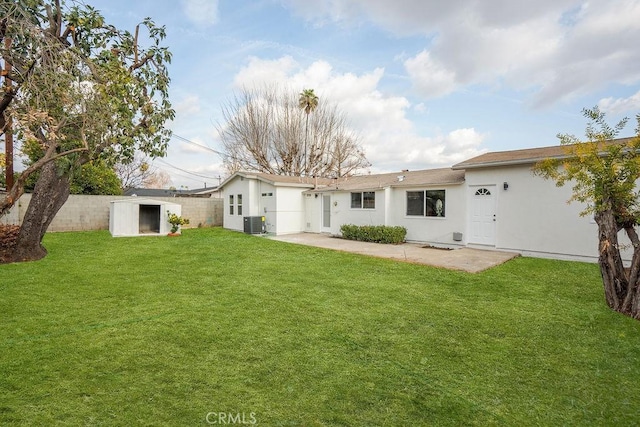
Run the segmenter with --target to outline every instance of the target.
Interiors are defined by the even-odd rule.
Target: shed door
[[[154,233],[160,233],[160,205],[145,205],[141,204],[139,207],[139,234]]]
[[[470,236],[469,243],[488,245],[495,246],[495,232],[496,220],[495,197],[495,186],[484,186],[482,187],[471,187],[471,201]]]

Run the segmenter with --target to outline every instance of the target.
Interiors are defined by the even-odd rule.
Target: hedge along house
[[[517,252],[530,256],[588,261],[596,261],[598,256],[597,226],[592,216],[579,216],[586,206],[576,202],[567,204],[572,195],[572,184],[557,188],[554,182],[534,175],[531,169],[536,162],[549,157],[562,158],[566,154],[561,146],[487,153],[457,164],[449,168],[349,177],[336,180],[316,180],[309,178],[238,172],[220,185],[224,195],[224,227],[243,232],[243,215],[265,215],[266,231],[275,234],[284,234],[305,232],[339,234],[342,224],[404,226],[407,230],[406,240],[446,247],[464,246]],[[620,244],[630,244],[627,238],[620,234]],[[622,254],[630,260],[631,250]]]
[[[143,198],[131,197],[133,198],[111,201],[110,203],[109,220],[109,230],[113,237],[136,236],[167,235],[171,229],[171,225],[168,221],[168,212],[174,213],[180,217],[182,207],[180,204]]]

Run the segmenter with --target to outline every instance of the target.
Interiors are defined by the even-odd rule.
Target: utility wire
[[[222,157],[225,157],[225,154],[210,147],[190,140],[186,138],[173,133],[172,136],[173,137],[184,142],[194,145],[212,152]]]
[[[190,171],[176,166],[171,164],[164,160],[160,158],[156,159],[156,160],[168,166],[184,173],[202,178],[209,179],[219,179],[216,177],[214,177],[195,172]]]

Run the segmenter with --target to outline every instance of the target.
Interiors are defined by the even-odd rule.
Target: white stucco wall
[[[278,195],[276,189],[273,185],[258,180],[256,183],[257,188],[256,195],[256,199],[258,203],[257,209],[255,214],[256,216],[261,215],[265,217],[265,227],[267,233],[276,233],[278,224],[277,211]]]
[[[281,234],[299,233],[305,231],[304,222],[304,211],[305,205],[303,193],[309,187],[281,185],[275,185],[257,179],[237,177],[225,184],[223,189],[224,209],[224,228],[240,231],[244,231],[244,216],[265,216],[265,228],[268,233]],[[243,206],[242,215],[237,214],[237,196],[242,193]],[[229,212],[229,197],[233,193],[235,207],[233,216]]]
[[[463,233],[463,240],[466,235],[466,209],[465,186],[459,183],[458,185],[446,185],[410,188],[393,188],[389,196],[392,207],[388,225],[404,226],[407,230],[407,241],[420,242],[445,246],[455,246],[465,243],[453,240],[453,232]],[[406,215],[407,191],[438,190],[445,190],[445,218],[409,216]]]
[[[347,192],[332,192],[326,194],[331,194],[331,234],[340,234],[340,227],[345,224],[352,224],[361,226],[368,225],[385,225],[385,203],[384,190],[375,191],[375,209],[351,208],[351,191]]]
[[[305,231],[304,216],[304,209],[305,205],[303,192],[308,188],[294,187],[288,187],[276,186],[277,193],[276,204],[276,212],[277,234],[286,234],[299,233]]]
[[[340,226],[344,224],[403,226],[408,230],[406,240],[446,246],[451,246],[463,244],[453,240],[453,232],[465,233],[466,213],[465,208],[466,202],[464,185],[445,185],[443,186],[404,188],[388,188],[375,191],[376,195],[375,209],[351,209],[351,191],[330,192],[332,200],[331,207],[331,234],[340,234]],[[426,190],[445,190],[445,218],[406,216],[406,191],[423,191]],[[315,203],[313,209],[318,213],[315,217],[307,213],[307,222],[320,223],[321,203]],[[310,231],[318,232],[312,226]],[[306,205],[311,207],[311,202]]]
[[[580,216],[580,212],[584,209],[585,205],[577,202],[567,203],[572,193],[572,187],[570,183],[562,187],[556,187],[554,182],[533,175],[529,165],[466,171],[467,186],[496,184],[497,193],[496,208],[496,249],[520,251],[525,256],[533,256],[590,261],[596,261],[598,254],[597,226],[592,216]],[[620,234],[620,243],[628,243],[627,237]],[[503,182],[508,182],[508,190],[503,189]]]
[[[240,231],[244,230],[243,216],[250,216],[250,191],[249,180],[245,179],[239,179],[242,177],[237,177],[226,184],[222,192],[224,205],[223,226],[228,229]],[[238,215],[237,206],[237,198],[238,194],[242,194],[243,203],[243,210],[242,215]],[[234,200],[234,210],[233,214],[230,214],[230,209],[229,196],[233,194]]]

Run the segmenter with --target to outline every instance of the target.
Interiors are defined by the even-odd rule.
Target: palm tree
[[[304,151],[304,172],[307,173],[307,167],[308,169],[307,160],[307,150],[308,128],[308,124],[309,114],[317,108],[319,99],[317,95],[315,94],[313,89],[304,89],[299,96],[299,105],[301,109],[303,109],[306,114],[305,134]]]

